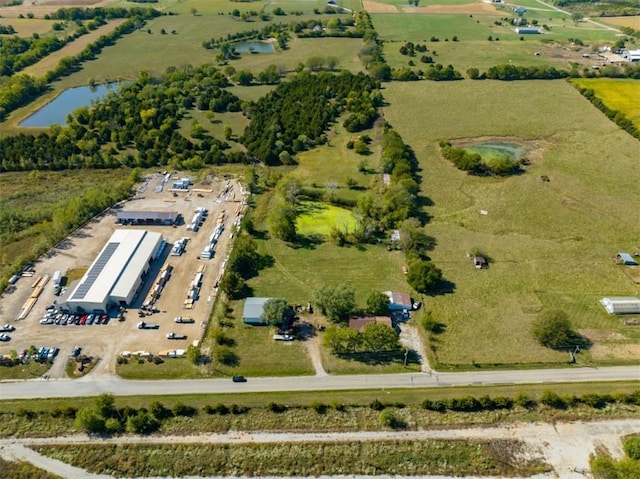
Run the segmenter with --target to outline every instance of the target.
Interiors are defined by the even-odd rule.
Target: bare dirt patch
[[[386,4],[373,1],[369,0],[363,0],[362,4],[364,9],[365,10],[371,13],[397,13],[398,9],[393,5]]]
[[[54,69],[62,58],[69,56],[75,56],[84,50],[87,45],[97,40],[100,36],[109,34],[119,25],[126,21],[125,19],[115,19],[93,31],[80,37],[74,41],[68,44],[61,49],[49,55],[38,62],[24,69],[22,73],[28,74],[37,77],[45,75],[49,71]]]
[[[579,333],[593,341],[618,341],[627,339],[623,334],[616,331],[608,330],[580,329]]]
[[[432,5],[416,7],[405,7],[401,10],[406,13],[429,14],[470,14],[485,15],[504,16],[504,11],[496,10],[494,4],[478,2],[459,5]]]
[[[612,359],[631,360],[640,358],[640,344],[634,343],[596,343],[591,347],[589,351],[594,360]]]

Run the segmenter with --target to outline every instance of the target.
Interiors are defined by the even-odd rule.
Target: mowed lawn
[[[385,117],[414,149],[423,168],[424,192],[434,203],[427,209],[432,219],[426,231],[437,239],[437,246],[430,256],[454,285],[454,293],[427,299],[425,306],[447,328],[436,344],[436,356],[441,365],[567,362],[568,355],[537,346],[530,333],[531,322],[544,307],[559,307],[566,311],[576,328],[619,334],[621,343],[633,337],[615,317],[608,316],[597,302],[602,296],[634,296],[638,288],[613,260],[616,252],[637,249],[638,217],[632,213],[640,204],[638,142],[609,121],[565,81],[514,82],[473,82],[468,80],[453,83],[393,83],[386,85],[385,98],[391,105],[385,109]],[[516,137],[529,141],[531,163],[524,174],[509,178],[482,178],[466,175],[438,155],[437,140],[445,139],[483,137]],[[477,247],[490,257],[489,270],[476,270],[465,255]],[[580,354],[577,361],[590,362],[589,354]],[[539,182],[540,175],[548,175],[550,182]]]
[[[594,90],[597,97],[601,99],[609,108],[620,111],[628,118],[640,129],[640,84],[637,80],[629,79],[613,79],[599,78],[597,79],[576,79],[572,81],[580,86]]]
[[[332,205],[319,202],[305,201],[300,204],[298,208],[298,215],[296,221],[296,228],[299,234],[305,236],[317,236],[327,239],[333,228],[337,228],[341,231],[350,232],[354,230],[357,224],[356,220],[350,210]]]

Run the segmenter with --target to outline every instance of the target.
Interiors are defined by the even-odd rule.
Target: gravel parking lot
[[[58,358],[48,375],[61,378],[64,374],[64,360],[76,345],[82,346],[84,354],[102,358],[92,374],[115,371],[116,356],[123,351],[147,351],[155,355],[160,351],[183,349],[200,339],[211,310],[222,265],[226,256],[233,225],[243,207],[243,191],[238,182],[232,179],[213,178],[191,186],[188,192],[174,192],[170,190],[172,180],[187,176],[178,173],[160,190],[163,174],[150,175],[139,188],[136,196],[95,218],[74,233],[34,264],[35,274],[31,277],[20,277],[14,288],[0,297],[0,325],[9,323],[17,329],[10,334],[12,341],[0,343],[0,355],[8,354],[10,350],[22,351],[30,346],[56,346],[61,349]],[[88,268],[116,228],[140,228],[161,233],[167,244],[162,257],[154,264],[144,287],[126,313],[124,321],[118,321],[117,312],[111,312],[109,324],[73,325],[40,324],[47,306],[63,299],[74,287],[73,283],[64,288],[61,298],[55,296],[52,281],[47,283],[35,304],[24,320],[16,321],[24,304],[34,292],[33,285],[39,277],[47,275],[51,278],[58,269],[66,278],[66,272],[79,268]],[[116,224],[117,210],[132,211],[178,211],[183,217],[177,226],[124,226]],[[155,306],[159,312],[140,319],[139,311],[159,274],[168,264],[173,266],[172,274]],[[208,243],[220,214],[224,212],[224,229],[219,239],[212,260],[199,259],[199,254]],[[199,271],[204,273],[199,297],[190,309],[185,308],[189,285]],[[186,230],[197,206],[208,209],[208,215],[198,232]],[[180,256],[170,256],[172,242],[184,237],[189,238],[184,253]],[[158,324],[160,329],[140,330],[136,326],[141,319]],[[195,319],[193,323],[176,324],[173,319],[177,316]],[[169,332],[186,335],[186,339],[172,340],[165,338]]]

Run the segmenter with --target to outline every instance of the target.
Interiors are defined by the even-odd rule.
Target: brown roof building
[[[363,332],[365,328],[369,324],[384,324],[390,328],[394,328],[390,317],[382,316],[372,316],[370,317],[354,317],[349,319],[349,328],[358,330],[359,332]]]

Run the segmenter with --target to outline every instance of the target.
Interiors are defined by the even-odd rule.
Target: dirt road
[[[358,441],[450,439],[517,439],[523,441],[532,457],[539,457],[553,468],[554,472],[536,477],[583,478],[588,469],[588,458],[597,446],[606,447],[616,458],[622,455],[621,436],[640,433],[640,419],[634,420],[620,420],[584,423],[580,422],[551,424],[535,423],[511,424],[497,427],[410,431],[377,431],[314,433],[256,433],[236,432],[190,436],[125,436],[99,440],[104,444],[174,444],[178,443],[223,444],[297,442],[325,442]],[[12,460],[24,460],[60,476],[71,479],[88,478],[102,479],[110,476],[96,475],[45,457],[31,450],[29,446],[44,444],[78,444],[95,443],[97,439],[82,435],[52,438],[0,439],[0,456]]]

